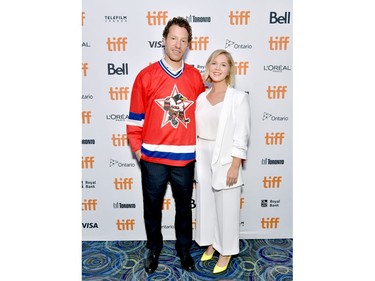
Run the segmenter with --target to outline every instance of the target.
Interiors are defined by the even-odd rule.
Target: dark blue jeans
[[[195,161],[183,167],[170,166],[148,162],[141,160],[140,162],[142,178],[143,204],[144,212],[144,217],[147,240],[146,246],[151,250],[160,253],[163,246],[163,238],[161,229],[162,217],[162,206],[167,187],[167,183],[170,182],[173,196],[175,201],[175,221],[176,249],[179,254],[190,250],[192,242],[192,213],[191,202],[193,186]]]

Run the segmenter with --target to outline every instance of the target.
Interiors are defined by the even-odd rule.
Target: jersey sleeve
[[[131,97],[130,102],[129,114],[126,127],[127,135],[131,149],[133,152],[141,149],[142,141],[143,127],[145,115],[144,98],[144,86],[143,75],[138,74],[133,85]]]

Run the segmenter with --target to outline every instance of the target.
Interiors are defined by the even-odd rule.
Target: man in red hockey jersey
[[[163,31],[164,57],[160,60],[144,68],[136,77],[132,90],[129,116],[127,124],[127,133],[131,148],[140,162],[142,178],[144,217],[147,239],[146,245],[149,250],[145,263],[145,272],[152,273],[157,269],[159,256],[163,246],[163,238],[161,229],[162,215],[162,205],[168,182],[170,183],[175,203],[176,214],[175,219],[176,249],[183,268],[190,271],[194,269],[194,261],[189,253],[192,242],[192,219],[191,200],[194,176],[196,135],[195,112],[195,102],[198,95],[205,91],[203,80],[198,70],[184,62],[183,58],[192,39],[192,30],[187,20],[181,17],[175,17],[169,21]]]

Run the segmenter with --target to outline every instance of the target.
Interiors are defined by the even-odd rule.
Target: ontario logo
[[[185,111],[195,102],[189,100],[179,92],[177,86],[175,85],[172,91],[171,95],[163,99],[159,99],[155,100],[157,104],[164,112],[163,120],[161,126],[162,127],[169,123],[175,128],[178,128],[179,123],[186,127],[189,122],[190,124],[190,119],[186,117]]]
[[[231,47],[237,50],[238,49],[252,49],[252,45],[251,44],[247,44],[237,43],[233,41],[226,39],[225,48],[226,49]]]

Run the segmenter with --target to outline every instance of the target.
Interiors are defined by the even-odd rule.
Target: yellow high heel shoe
[[[211,260],[215,252],[215,250],[210,254],[212,255],[207,255],[206,252],[204,252],[201,258],[201,261],[204,261]]]
[[[227,264],[225,266],[221,267],[216,264],[214,268],[213,273],[220,273],[226,270],[229,264],[231,257],[230,255],[227,262]]]

